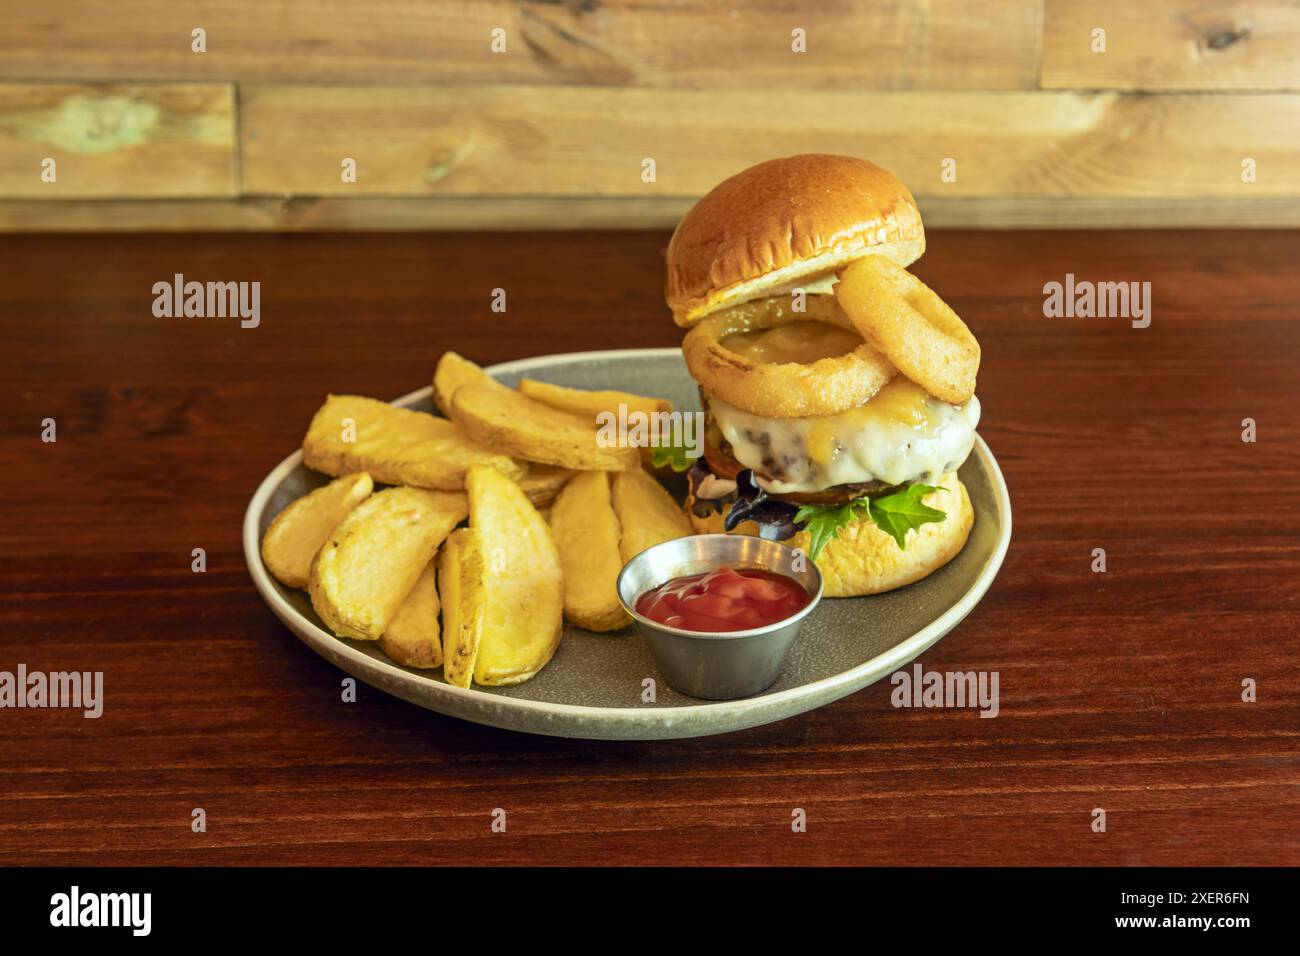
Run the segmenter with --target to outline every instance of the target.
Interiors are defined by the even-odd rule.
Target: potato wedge
[[[499,389],[478,385],[465,385],[455,391],[452,401],[452,417],[471,438],[501,452],[533,462],[580,470],[618,471],[638,466],[640,458],[637,448],[601,444],[598,440],[596,428],[581,417],[551,408],[510,389]]]
[[[518,390],[526,396],[554,408],[589,418],[594,422],[596,415],[606,411],[618,415],[619,405],[626,405],[629,412],[638,412],[650,417],[657,413],[670,413],[673,409],[672,403],[665,399],[641,396],[631,393],[614,390],[591,391],[566,387],[525,378],[518,384]]]
[[[465,473],[471,464],[486,463],[513,477],[522,477],[526,469],[519,463],[472,440],[454,423],[430,414],[398,408],[370,397],[330,395],[314,416],[303,442],[304,461],[309,467],[333,476],[363,470],[382,483],[450,491],[463,490]]]
[[[474,680],[483,685],[517,684],[530,678],[552,658],[562,636],[563,588],[559,556],[549,528],[517,484],[489,466],[472,466],[467,477],[471,527],[480,537],[484,561],[482,585],[485,597],[485,620],[474,666]],[[456,401],[465,389],[458,391]]]
[[[288,587],[303,588],[307,586],[312,561],[330,534],[354,508],[361,504],[373,492],[373,481],[368,473],[362,472],[343,476],[292,502],[275,517],[261,543],[261,553],[264,564],[275,578]]]
[[[480,535],[474,528],[462,528],[452,533],[441,549],[438,564],[438,586],[443,615],[444,677],[447,683],[464,688],[470,687],[485,623],[486,595],[483,585],[486,575]]]
[[[564,615],[574,625],[594,631],[616,630],[630,623],[631,619],[618,600],[615,583],[623,564],[619,549],[620,537],[619,522],[612,505],[608,474],[601,472],[582,472],[572,479],[559,494],[551,511],[550,524],[560,558],[564,588]]]
[[[524,378],[518,385],[519,392],[555,409],[577,415],[598,426],[598,415],[608,413],[618,418],[620,405],[624,405],[628,414],[644,415],[648,426],[655,421],[654,416],[670,414],[673,410],[672,403],[665,399],[641,396],[631,393],[614,390],[591,391],[566,387]],[[653,448],[645,444],[639,448],[642,467],[653,470]],[[671,427],[666,419],[656,429],[666,430]]]
[[[534,506],[540,509],[551,505],[561,490],[578,472],[573,470],[545,464],[531,463],[525,476],[518,479],[518,483]]]
[[[442,665],[443,655],[439,629],[439,602],[436,584],[436,561],[429,561],[414,587],[399,607],[379,641],[379,648],[397,663],[413,668],[432,669]]]
[[[621,525],[620,552],[624,563],[641,552],[660,542],[693,534],[692,526],[681,508],[665,488],[652,476],[641,469],[615,474],[612,489],[613,506]]]
[[[500,383],[485,371],[480,366],[452,351],[448,351],[442,355],[435,369],[433,381],[433,393],[436,406],[446,417],[451,418],[452,396],[456,389],[464,385],[480,385],[508,390],[508,386]]]
[[[467,516],[467,500],[465,494],[401,487],[381,490],[351,512],[330,535],[312,563],[308,588],[316,614],[339,636],[378,641],[447,535]]]

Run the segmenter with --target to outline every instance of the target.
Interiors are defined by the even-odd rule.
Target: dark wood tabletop
[[[239,533],[245,505],[262,477],[296,446],[326,390],[392,398],[428,384],[437,355],[451,348],[483,363],[572,350],[674,345],[682,338],[662,303],[664,233],[387,235],[9,236],[0,239],[5,520],[0,525],[0,669],[103,671],[104,713],[96,720],[68,710],[0,709],[0,864],[96,864],[1300,864],[1300,232],[1179,232],[933,232],[916,272],[962,314],[983,344],[981,429],[1010,485],[1015,530],[1005,564],[985,599],[956,630],[921,657],[926,669],[998,671],[1001,713],[985,720],[973,709],[895,710],[885,681],[814,712],[743,732],[678,742],[614,743],[540,738],[458,722],[363,687],[355,704],[340,701],[341,673],[302,645],[263,604],[246,571]],[[179,273],[193,280],[261,281],[261,326],[242,330],[234,319],[155,318],[152,286]],[[1151,282],[1152,320],[1045,318],[1043,286],[1070,273],[1082,280]],[[507,289],[508,312],[490,311],[492,289]],[[807,833],[792,833],[792,809],[807,811]],[[507,810],[506,833],[491,832],[493,808]],[[206,573],[191,570],[193,548],[206,549]],[[41,441],[44,419],[55,419],[57,442]],[[1242,442],[1245,418],[1257,422],[1257,442]],[[1093,573],[1095,548],[1106,549],[1106,573]],[[1094,808],[1106,810],[1106,832],[1093,832]],[[206,811],[206,832],[191,828],[194,808]]]

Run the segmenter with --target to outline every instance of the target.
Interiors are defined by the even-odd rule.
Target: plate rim
[[[640,708],[616,708],[504,697],[472,688],[461,688],[364,653],[306,618],[280,594],[261,558],[258,520],[273,492],[303,460],[301,447],[283,459],[260,481],[245,510],[242,533],[246,564],[260,596],[292,633],[314,650],[329,650],[327,662],[339,666],[330,656],[337,655],[363,671],[373,668],[394,682],[420,682],[429,685],[432,691],[473,707],[480,705],[526,712],[535,716],[562,717],[599,722],[627,721],[648,726],[708,712],[718,714],[758,708],[777,708],[805,697],[826,697],[870,671],[888,670],[913,659],[956,627],[985,596],[1004,560],[1011,539],[1012,521],[1009,494],[1000,466],[982,437],[976,432],[974,450],[992,480],[1000,530],[998,540],[970,588],[939,617],[883,653],[821,680],[734,701],[703,701],[698,704]],[[485,367],[487,373],[497,375],[538,369],[574,361],[637,357],[656,358],[682,355],[679,346],[566,352],[508,361]],[[403,408],[432,394],[431,383],[388,402]],[[341,667],[350,676],[361,676]],[[473,718],[450,715],[475,722]]]

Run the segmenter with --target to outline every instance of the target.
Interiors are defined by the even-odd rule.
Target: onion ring
[[[965,323],[940,297],[909,272],[881,255],[868,255],[845,267],[832,291],[858,332],[911,380],[937,398],[955,405],[964,404],[974,394],[981,353],[979,344]]]
[[[796,321],[819,321],[856,331],[853,324],[831,295],[807,295],[804,312],[793,312],[790,294],[746,303],[709,316],[690,330],[681,344],[689,372],[711,396],[766,419],[833,415],[865,403],[896,375],[896,368],[867,341],[848,354],[821,359],[810,363],[757,363],[726,348],[721,341],[731,334],[759,330]]]

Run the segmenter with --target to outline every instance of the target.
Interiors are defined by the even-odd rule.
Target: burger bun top
[[[913,196],[896,176],[865,160],[839,155],[805,154],[767,161],[746,169],[719,184],[691,208],[676,228],[667,250],[666,300],[679,326],[689,327],[718,310],[788,291],[799,282],[823,278],[865,254],[883,254],[904,267],[919,258],[925,250],[924,227]]]

